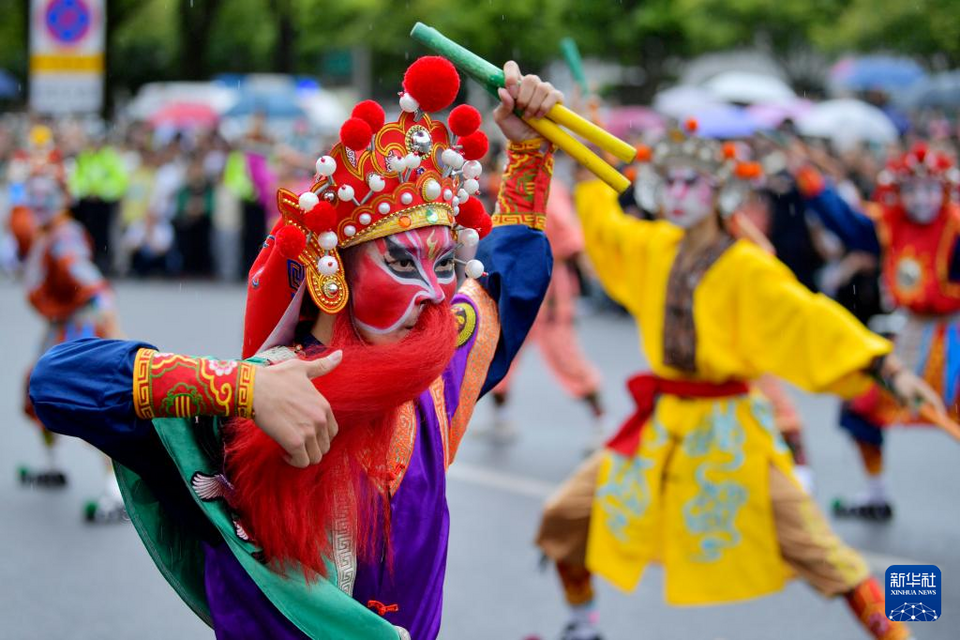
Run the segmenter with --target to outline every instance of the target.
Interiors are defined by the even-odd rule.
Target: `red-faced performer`
[[[508,165],[492,220],[475,197],[486,141],[476,109],[456,106],[445,123],[429,114],[447,109],[458,93],[459,78],[453,66],[441,58],[421,58],[405,74],[398,121],[385,123],[383,109],[370,101],[359,104],[341,130],[341,142],[318,160],[315,184],[305,193],[278,192],[281,217],[250,272],[242,362],[199,359],[159,352],[143,342],[78,342],[50,353],[39,365],[30,387],[38,413],[50,428],[85,437],[116,459],[132,520],[171,584],[221,638],[435,638],[439,630],[449,521],[445,495],[445,470],[453,461],[476,400],[503,376],[534,318],[549,280],[551,257],[542,229],[552,162],[552,149],[513,114],[514,107],[540,116],[562,97],[550,85],[508,63],[496,121],[508,141]],[[220,319],[204,317],[197,325],[209,327]]]

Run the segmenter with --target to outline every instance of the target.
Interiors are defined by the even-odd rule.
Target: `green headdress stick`
[[[559,103],[553,107],[544,118],[523,118],[527,123],[541,135],[563,150],[620,193],[630,186],[630,181],[573,137],[557,125],[562,125],[589,141],[610,152],[625,162],[632,162],[637,152],[632,146],[593,124]],[[411,31],[411,37],[449,60],[463,72],[479,83],[494,96],[505,83],[503,71],[430,27],[418,22]]]
[[[560,45],[561,51],[575,81],[579,86],[582,96],[586,97],[590,93],[583,67],[582,59],[576,42],[570,37],[566,37],[561,40]]]

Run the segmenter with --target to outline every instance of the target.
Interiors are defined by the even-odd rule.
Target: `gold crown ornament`
[[[314,185],[299,195],[282,188],[278,192],[278,207],[285,224],[276,234],[277,246],[286,257],[299,260],[304,266],[309,294],[321,310],[333,314],[343,309],[350,297],[339,251],[368,241],[409,230],[438,225],[451,227],[459,244],[472,248],[491,228],[490,218],[477,198],[482,167],[480,161],[490,146],[485,134],[479,130],[482,116],[473,106],[461,105],[452,110],[446,123],[427,114],[446,109],[456,97],[461,82],[455,67],[444,58],[427,56],[414,61],[405,74],[398,121],[386,123],[384,111],[375,101],[360,102],[340,129],[340,142],[317,161]],[[479,277],[484,271],[478,260],[465,263],[466,276]]]

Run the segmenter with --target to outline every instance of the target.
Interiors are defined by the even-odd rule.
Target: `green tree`
[[[913,0],[906,2],[895,0],[851,0],[835,22],[818,26],[811,35],[815,43],[831,51],[859,50],[870,51],[882,50],[917,56],[936,66],[960,66],[960,4],[954,0]]]
[[[28,58],[27,53],[27,38],[29,6],[29,0],[0,0],[0,16],[4,16],[0,23],[0,68],[23,79],[26,79]]]

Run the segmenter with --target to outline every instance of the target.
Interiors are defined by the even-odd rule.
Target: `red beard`
[[[285,452],[249,419],[232,419],[225,428],[225,469],[235,488],[229,502],[272,566],[281,572],[291,563],[300,565],[307,578],[328,575],[324,558],[331,558],[334,521],[341,521],[338,531],[345,525],[359,559],[373,559],[380,551],[380,540],[389,542],[388,454],[400,406],[422,394],[447,366],[455,351],[457,330],[449,305],[430,305],[424,310],[415,328],[399,343],[369,346],[357,335],[346,312],[337,317],[331,346],[307,349],[303,357],[311,360],[341,348],[344,360],[333,372],[315,379],[316,388],[329,400],[340,429],[322,462],[301,470],[284,462]]]

